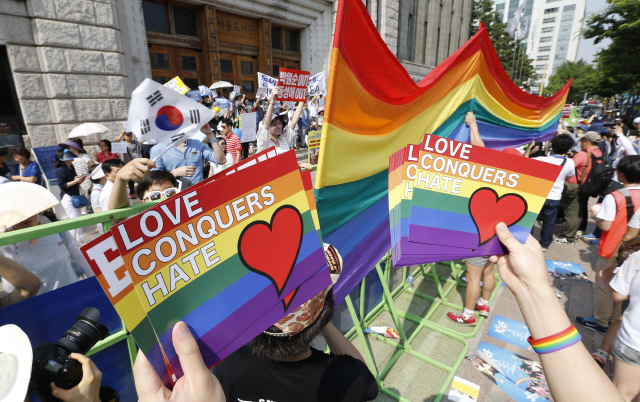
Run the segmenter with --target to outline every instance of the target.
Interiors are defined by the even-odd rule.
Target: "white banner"
[[[278,85],[278,79],[259,72],[258,73],[258,86],[259,90],[258,92],[259,94],[261,89],[266,90],[266,96],[267,98],[271,96],[271,90]]]
[[[309,78],[309,83],[308,87],[310,96],[315,96],[317,93],[322,91],[326,89],[325,81],[324,76],[324,72],[321,72]]]
[[[111,144],[112,152],[115,153],[123,153],[121,154],[127,153],[127,147],[125,143],[123,142],[112,142]]]
[[[145,79],[132,93],[131,102],[129,107],[127,125],[141,142],[153,140],[168,145],[174,143],[178,144],[185,141],[192,134],[197,131],[215,116],[214,111],[150,79]]]
[[[242,89],[241,86],[237,85],[234,85],[233,93],[234,91],[236,94],[240,94],[242,93]]]
[[[256,141],[256,128],[257,122],[256,112],[248,113],[241,114],[241,125],[240,123],[242,133],[241,142],[252,142]]]

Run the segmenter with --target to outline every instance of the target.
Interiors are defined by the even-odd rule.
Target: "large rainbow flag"
[[[391,154],[408,144],[419,144],[426,132],[468,143],[469,135],[463,121],[467,111],[473,111],[478,121],[479,129],[487,147],[498,149],[522,145],[534,139],[542,141],[553,137],[569,90],[570,82],[553,96],[544,98],[526,93],[513,84],[502,67],[484,26],[462,47],[438,66],[419,83],[415,83],[378,34],[361,0],[340,0],[338,7],[319,163],[315,187],[316,200],[324,241],[337,247],[343,255],[345,270],[333,290],[337,301],[341,301],[391,247],[389,224],[388,187],[388,165]]]

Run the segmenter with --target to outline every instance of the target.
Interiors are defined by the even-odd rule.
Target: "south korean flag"
[[[127,125],[140,141],[154,140],[165,145],[178,144],[185,141],[215,116],[215,112],[183,95],[149,79],[145,79],[133,92],[129,109]]]

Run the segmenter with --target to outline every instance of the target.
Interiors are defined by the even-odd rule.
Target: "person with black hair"
[[[18,147],[13,149],[11,154],[17,163],[14,169],[11,179],[15,181],[20,181],[38,184],[46,187],[44,179],[43,180],[41,170],[38,164],[34,161],[30,161],[31,153],[29,150],[24,147]]]
[[[229,118],[225,118],[220,122],[220,127],[222,131],[221,135],[223,139],[225,139],[227,147],[226,149],[227,153],[231,155],[233,160],[233,164],[240,162],[241,159],[242,147],[240,140],[237,135],[233,134],[233,121]]]
[[[605,282],[599,274],[610,262],[619,243],[627,231],[627,223],[632,218],[628,214],[632,208],[635,213],[640,207],[640,155],[631,155],[621,159],[617,166],[616,171],[618,180],[624,187],[605,196],[597,214],[592,213],[598,227],[603,231],[599,245],[598,253],[599,257],[596,266],[595,285],[596,289],[593,319],[580,317],[576,318],[577,323],[586,328],[605,335],[609,325],[621,317],[621,302],[614,301],[612,294],[612,289],[609,284]]]
[[[112,152],[111,141],[104,139],[99,142],[100,152],[93,152],[99,164],[107,160],[119,158],[116,154]]]
[[[107,179],[100,196],[100,206],[103,212],[109,210],[110,203],[109,202],[116,178],[117,173],[125,164],[119,159],[109,159],[102,162],[102,169]]]
[[[80,195],[80,184],[84,181],[86,176],[78,176],[72,162],[77,158],[70,150],[61,148],[56,151],[56,163],[55,161],[57,183],[60,190],[60,203],[64,208],[69,219],[73,219],[82,215],[82,207],[77,203],[74,207],[74,198],[84,197]],[[80,245],[83,241],[83,228],[71,229],[70,233]],[[84,205],[88,205],[87,201]]]
[[[553,153],[548,156],[541,156],[533,158],[544,162],[562,166],[561,172],[554,184],[540,212],[538,218],[542,219],[541,238],[540,244],[541,244],[543,251],[547,251],[549,246],[553,240],[553,236],[555,221],[557,216],[558,210],[562,204],[561,201],[566,179],[575,175],[575,165],[572,159],[567,157],[567,152],[575,145],[573,140],[568,134],[559,134],[551,140],[551,145]],[[534,228],[532,227],[531,231],[533,235]],[[575,239],[571,244],[576,244]]]

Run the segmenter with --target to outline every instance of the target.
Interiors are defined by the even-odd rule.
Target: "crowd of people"
[[[635,119],[631,128],[612,116],[573,127],[561,120],[555,136],[550,141],[532,143],[506,152],[563,167],[538,216],[541,226],[539,243],[531,235],[524,246],[513,238],[504,223],[497,226],[498,237],[510,254],[466,259],[466,304],[461,314],[448,313],[449,319],[463,325],[477,325],[476,315],[489,316],[489,301],[495,286],[493,266],[497,263],[502,280],[515,295],[532,335],[532,345],[539,353],[554,400],[633,400],[640,392],[640,275],[640,241],[634,243],[640,233],[640,157],[627,135],[640,127],[640,118]],[[253,102],[244,95],[236,95],[222,111],[212,97],[203,97],[201,103],[215,111],[215,117],[185,142],[169,149],[165,144],[143,144],[126,128],[113,141],[126,144],[126,153],[114,154],[110,140],[101,139],[98,150],[89,155],[82,140],[76,137],[60,144],[54,160],[61,205],[69,218],[123,208],[135,201],[146,202],[162,200],[229,168],[256,153],[274,146],[278,153],[307,146],[307,132],[322,129],[324,104],[321,94],[287,108],[275,101],[280,89],[275,86],[267,97],[257,96]],[[330,287],[301,307],[309,318],[303,327],[287,316],[210,371],[204,366],[197,344],[184,323],[176,324],[172,339],[185,374],[171,391],[166,389],[144,355],[139,352],[134,371],[140,401],[175,400],[207,401],[268,400],[373,400],[378,394],[377,384],[360,354],[331,322],[334,304]],[[0,308],[94,275],[78,249],[86,242],[82,227],[71,231],[0,247],[0,273],[5,293],[0,298]],[[540,341],[567,334],[580,338],[550,287],[543,256],[553,242],[567,247],[576,245],[579,238],[598,244],[594,317],[575,317],[576,324],[605,335],[604,343],[590,356],[581,342],[566,343],[550,352],[540,346]],[[26,148],[0,151],[0,174],[5,181],[22,181],[46,186],[41,169]],[[99,371],[87,358],[77,357],[95,375],[84,378],[73,393],[54,387],[53,395],[65,401],[89,400],[99,389]],[[242,114],[256,112],[256,140],[242,142]],[[470,111],[465,117],[472,146],[485,146],[474,115]],[[52,217],[39,213],[10,228],[0,227],[0,233],[48,223]],[[312,340],[322,332],[332,354],[326,354],[311,347]],[[612,354],[615,358],[615,375],[612,383],[601,369]],[[598,227],[592,234],[585,233],[590,215]],[[17,162],[12,172],[4,161],[8,154]],[[557,223],[563,226],[563,234],[555,234]],[[590,198],[597,198],[596,206],[589,208]],[[312,168],[309,164],[301,163],[300,168]]]

